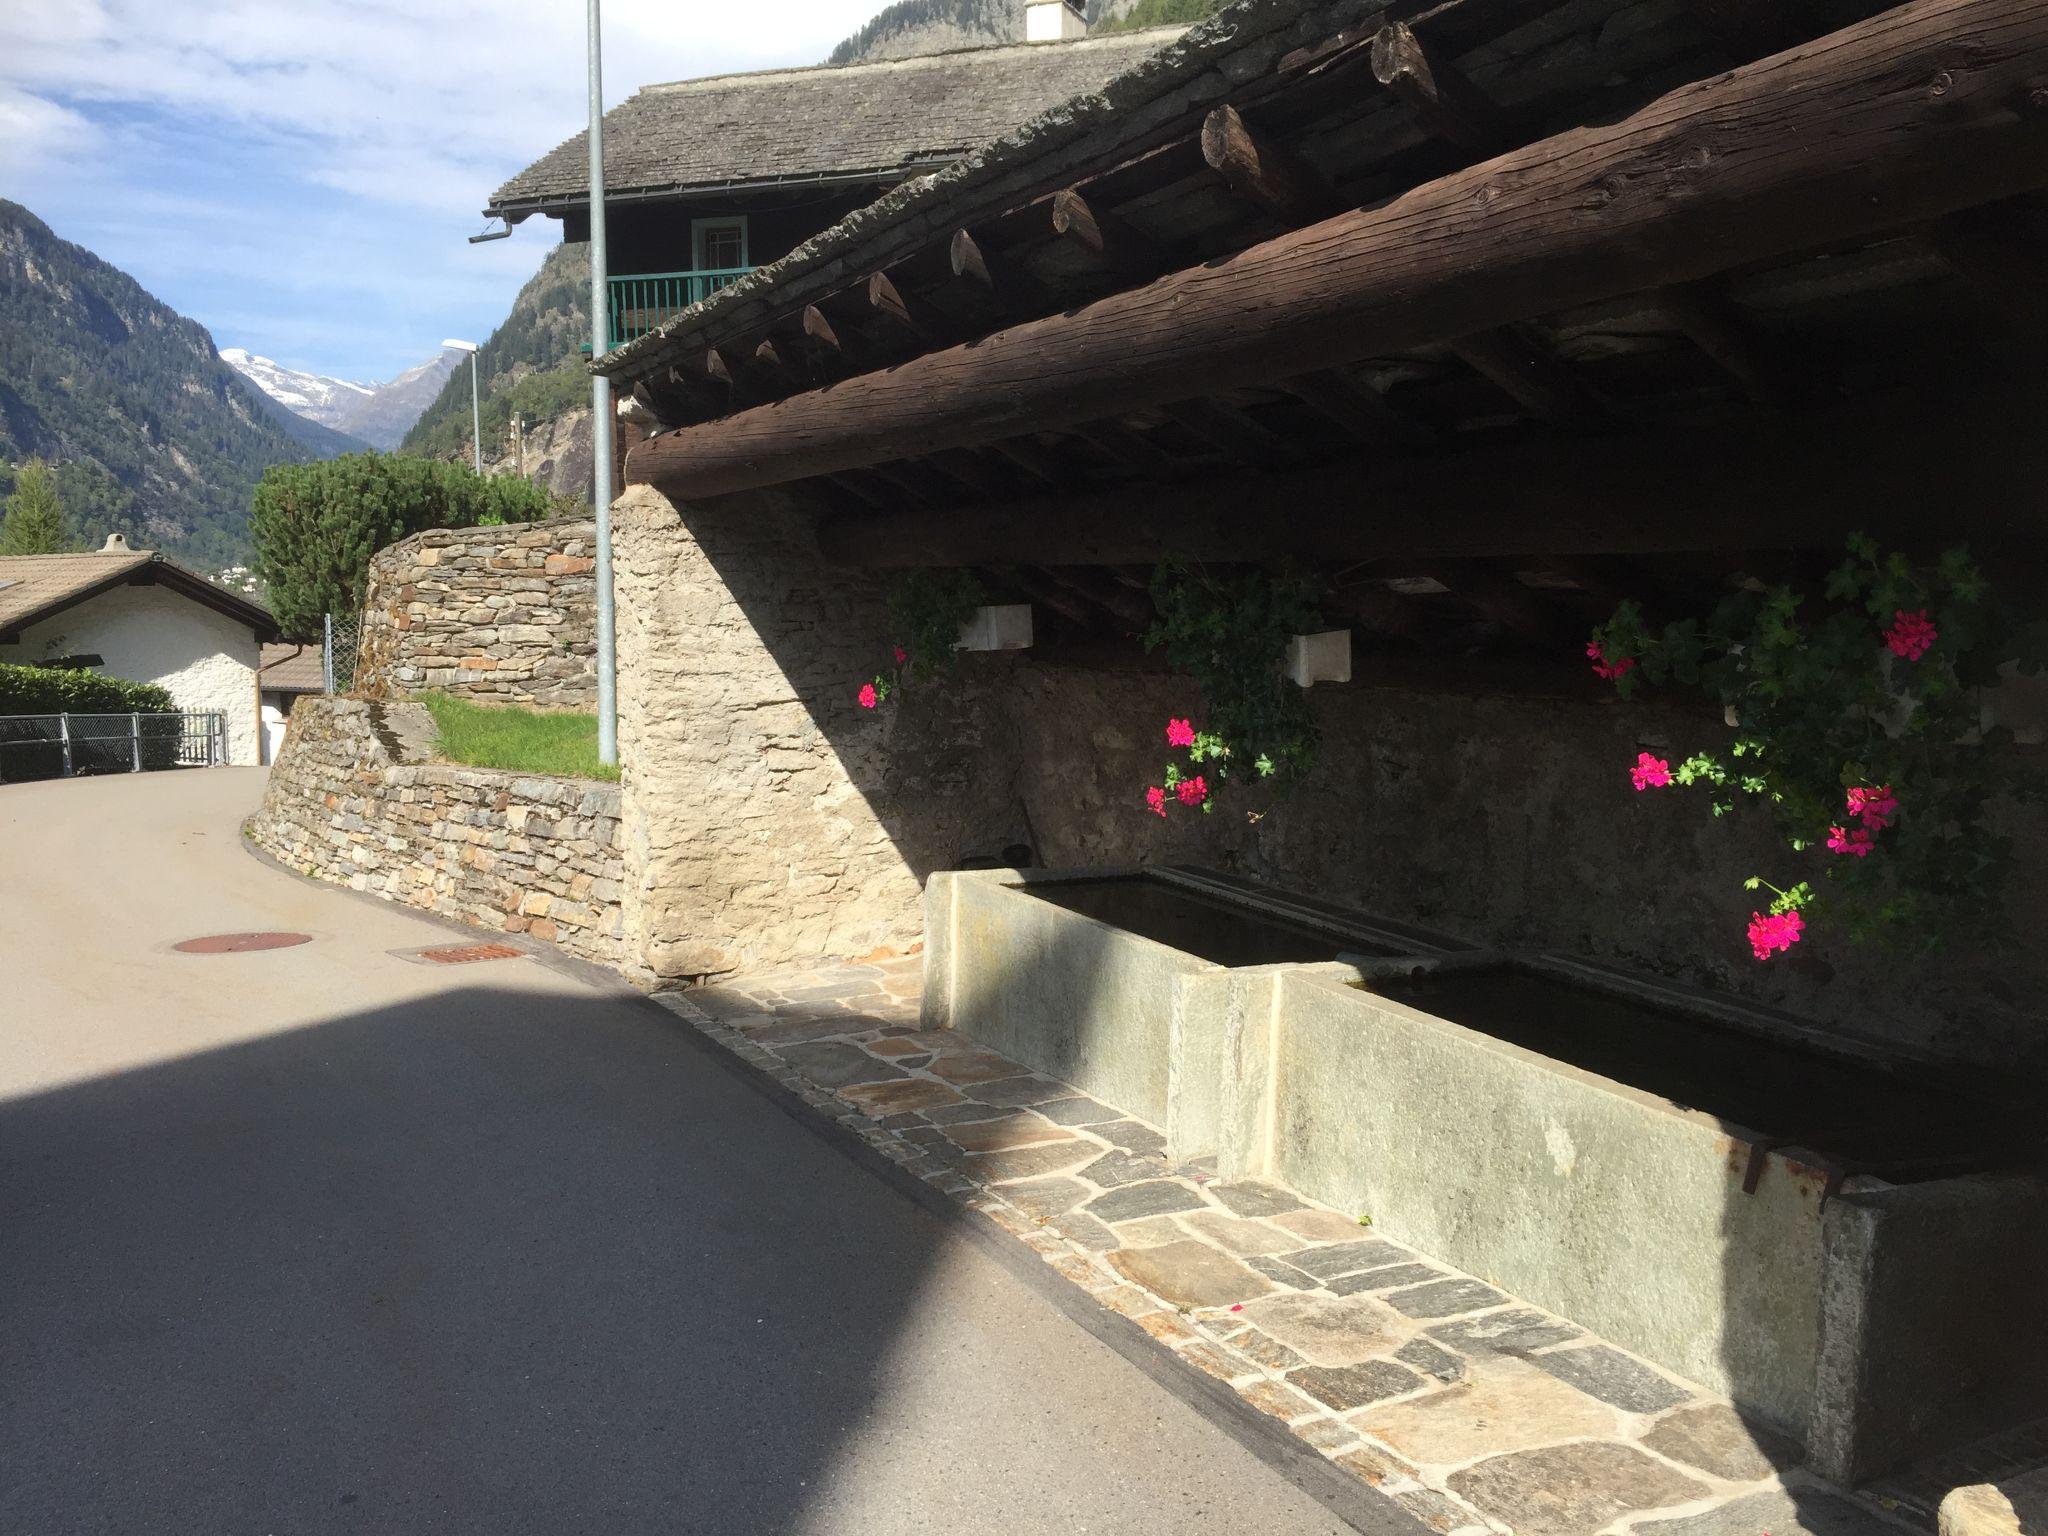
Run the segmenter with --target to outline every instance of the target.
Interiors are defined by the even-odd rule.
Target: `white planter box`
[[[1318,682],[1349,682],[1352,676],[1351,657],[1351,634],[1347,628],[1291,637],[1287,654],[1286,673],[1297,686],[1306,688]]]
[[[1032,609],[1029,604],[981,606],[962,628],[955,648],[967,651],[1006,651],[1030,648],[1033,643]]]

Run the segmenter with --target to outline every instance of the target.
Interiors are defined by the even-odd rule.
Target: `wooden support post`
[[[836,386],[657,438],[634,452],[633,475],[688,499],[1062,426],[1485,332],[1524,319],[1924,222],[2048,183],[2048,12],[2034,0],[1909,0],[1859,24],[1769,59],[1678,88],[1626,117],[1587,124],[1413,189],[1384,206],[1353,211],[1094,303],[1080,314],[1048,316]]]
[[[1338,196],[1326,177],[1293,150],[1269,135],[1255,133],[1232,106],[1224,105],[1211,111],[1204,122],[1200,137],[1205,160],[1240,198],[1258,205],[1283,222],[1299,226],[1327,216],[1340,206]]]
[[[1159,245],[1107,210],[1095,210],[1078,190],[1069,189],[1056,193],[1052,201],[1052,222],[1055,232],[1089,254],[1096,262],[1134,281],[1149,281],[1168,268],[1169,262]]]
[[[1383,26],[1372,43],[1372,66],[1375,79],[1399,98],[1425,130],[1480,157],[1501,153],[1516,141],[1503,114],[1452,65],[1433,59],[1411,29],[1399,21]]]

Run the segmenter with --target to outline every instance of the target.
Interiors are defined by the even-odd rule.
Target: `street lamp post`
[[[598,757],[602,764],[618,763],[615,638],[611,527],[614,427],[609,377],[594,372],[592,384],[597,632]],[[608,351],[608,296],[602,106],[600,0],[588,0],[587,26],[589,183],[592,355],[595,363]]]
[[[480,403],[477,360],[479,349],[478,344],[458,339],[444,339],[442,344],[444,348],[454,349],[468,354],[472,380],[473,448],[475,471],[480,478],[483,471],[481,452]]]

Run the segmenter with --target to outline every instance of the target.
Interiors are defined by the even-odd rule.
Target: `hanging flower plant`
[[[962,629],[989,597],[971,572],[964,570],[916,571],[896,584],[888,599],[889,620],[898,638],[892,645],[892,665],[861,686],[856,699],[861,708],[874,709],[887,700],[910,678],[925,683],[956,666],[955,650]]]
[[[1747,936],[1758,961],[1791,950],[1823,907],[1858,939],[1888,928],[1932,944],[1952,930],[1984,923],[2009,860],[2009,849],[1987,824],[1987,803],[2004,789],[1990,747],[2006,736],[2001,729],[1981,730],[1979,688],[1995,681],[1998,665],[2019,655],[2020,638],[2001,621],[1981,573],[1960,548],[1925,570],[1857,535],[1817,604],[1784,587],[1732,594],[1704,623],[1689,618],[1649,631],[1637,604],[1625,601],[1586,647],[1593,669],[1627,699],[1643,687],[1674,683],[1695,688],[1722,705],[1737,732],[1723,749],[1697,752],[1675,766],[1644,751],[1629,771],[1635,790],[1705,786],[1716,818],[1749,796],[1767,805],[1791,850],[1825,849],[1825,899],[1805,880],[1782,889],[1757,875],[1745,886],[1774,894],[1767,909],[1751,912]]]
[[[1147,650],[1163,649],[1171,666],[1198,682],[1208,711],[1205,727],[1198,731],[1190,719],[1172,718],[1165,727],[1168,746],[1186,752],[1187,762],[1169,761],[1160,783],[1146,789],[1147,810],[1166,817],[1169,800],[1191,810],[1213,811],[1215,790],[1226,782],[1267,783],[1281,790],[1308,772],[1314,760],[1318,731],[1301,689],[1288,680],[1282,669],[1290,637],[1322,629],[1309,582],[1291,574],[1254,571],[1218,578],[1191,566],[1160,565],[1150,590],[1159,616],[1144,638]]]

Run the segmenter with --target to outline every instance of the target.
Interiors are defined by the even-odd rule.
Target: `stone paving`
[[[919,957],[752,976],[718,986],[661,995],[667,1006],[917,1176],[993,1219],[1102,1305],[1132,1318],[1165,1348],[1234,1388],[1245,1400],[1438,1532],[1507,1532],[1519,1536],[1872,1536],[1933,1528],[1920,1500],[1833,1492],[1798,1469],[1798,1449],[1747,1423],[1724,1401],[1502,1291],[1376,1234],[1354,1216],[1320,1207],[1272,1184],[1220,1182],[1211,1164],[1169,1164],[1159,1130],[953,1033],[918,1030]]]

